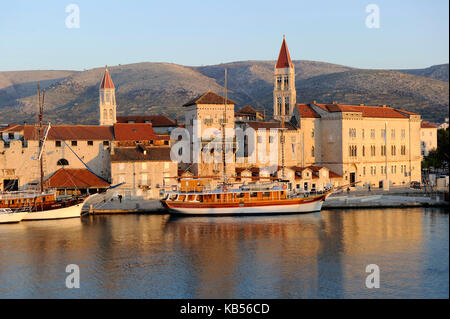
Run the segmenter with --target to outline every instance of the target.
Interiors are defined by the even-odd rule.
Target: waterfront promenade
[[[333,194],[324,202],[323,209],[343,209],[347,208],[351,209],[384,208],[427,207],[445,207],[449,205],[448,201],[445,201],[445,193],[442,191],[430,191],[422,189],[399,188],[397,187],[387,191],[380,189],[374,189],[370,191],[366,189],[354,189],[349,192],[343,190]],[[136,213],[158,213],[165,212],[158,199],[153,199],[127,196],[123,197],[121,201],[112,193],[106,193],[95,197],[87,202],[83,208],[83,213],[96,214],[113,214]]]

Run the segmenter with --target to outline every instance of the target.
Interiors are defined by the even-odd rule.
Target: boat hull
[[[82,202],[71,206],[55,209],[29,212],[22,220],[24,221],[39,220],[64,219],[71,218],[79,218],[81,215],[81,213],[84,202]]]
[[[28,213],[29,212],[20,212],[18,213],[4,213],[0,214],[0,224],[13,223],[17,223],[21,221]]]
[[[292,201],[289,203],[283,203],[257,204],[241,204],[204,207],[196,207],[193,205],[184,205],[183,203],[169,202],[164,202],[163,205],[169,209],[171,213],[185,215],[260,215],[269,214],[295,214],[319,212],[321,210],[323,202],[326,197],[325,195],[311,200]]]

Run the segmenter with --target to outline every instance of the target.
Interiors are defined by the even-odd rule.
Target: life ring
[[[227,187],[223,187],[223,192],[226,192],[224,193],[228,192],[228,188]]]
[[[282,186],[283,190],[286,190],[287,189],[287,185],[285,184],[283,184],[283,188]]]

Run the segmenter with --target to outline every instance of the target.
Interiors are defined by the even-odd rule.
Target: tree
[[[448,168],[449,160],[449,128],[443,129],[438,130],[437,135],[437,145],[438,143],[437,149],[429,152],[428,156],[424,157],[422,163],[422,167],[427,169],[431,167],[438,168]]]

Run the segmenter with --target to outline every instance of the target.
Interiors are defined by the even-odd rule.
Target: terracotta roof
[[[165,116],[161,115],[143,115],[141,116],[118,116],[117,118],[117,122],[120,123],[129,123],[129,121],[133,121],[135,123],[151,123],[153,127],[176,127],[178,126],[176,122],[169,118]]]
[[[154,132],[152,124],[148,123],[137,123],[133,124],[125,123],[115,123],[114,126],[115,141],[134,141],[155,140],[159,138]]]
[[[100,85],[100,89],[113,89],[115,88],[112,80],[109,73],[108,69],[106,67],[105,72]]]
[[[224,105],[225,101],[225,97],[222,96],[210,91],[207,92],[195,98],[183,105],[184,106],[189,106],[201,104],[219,104]],[[227,104],[231,104],[235,105],[237,103],[233,101],[228,99],[227,100]]]
[[[24,125],[11,124],[13,125],[9,125],[0,127],[0,132],[19,132],[23,131],[24,127]]]
[[[417,114],[385,106],[373,106],[351,105],[345,105],[335,103],[331,104],[314,104],[317,106],[328,112],[353,112],[362,113],[362,117],[383,118],[409,118],[404,113],[415,115]]]
[[[320,118],[321,116],[308,105],[306,104],[298,104],[298,108],[300,115],[301,118]]]
[[[142,161],[171,161],[170,154],[171,147],[147,147],[140,146],[136,147],[122,147],[114,148],[114,153],[111,154],[111,161],[114,162]]]
[[[255,109],[249,105],[247,105],[243,107],[234,113],[236,114],[235,115],[251,115],[262,114],[259,112]]]
[[[111,185],[106,181],[90,172],[89,170],[85,169],[68,169],[62,168],[57,171],[45,181],[46,187],[55,188],[107,188]]]
[[[437,124],[427,121],[422,121],[421,124],[421,128],[436,128],[438,127]]]
[[[278,59],[277,61],[276,68],[289,68],[289,67],[293,68],[294,66],[291,60],[288,48],[286,42],[285,38],[283,36],[283,40]]]
[[[113,129],[109,126],[79,125],[56,125],[51,127],[47,138],[50,140],[106,140],[110,141],[114,139]],[[36,126],[32,125],[25,125],[24,130],[24,135],[25,139],[32,140],[38,140],[38,132]],[[43,127],[42,134],[45,130],[46,126]]]
[[[270,122],[260,121],[250,121],[246,123],[251,127],[256,130],[261,129],[280,129],[281,127],[281,122],[275,121]],[[297,130],[297,129],[293,124],[289,122],[285,122],[285,129],[290,130]]]

